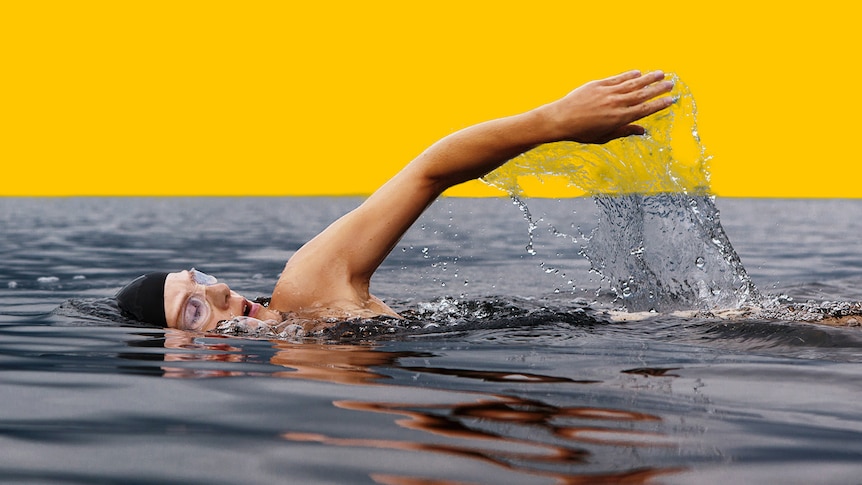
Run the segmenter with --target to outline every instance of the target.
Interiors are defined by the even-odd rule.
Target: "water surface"
[[[268,295],[285,260],[307,239],[359,202],[350,198],[195,199],[0,199],[0,388],[3,394],[0,422],[0,475],[5,483],[414,483],[664,483],[859,483],[862,476],[862,330],[858,327],[832,327],[759,314],[735,317],[654,315],[626,321],[617,317],[624,303],[581,254],[580,234],[590,234],[600,217],[592,199],[527,200],[533,223],[532,240],[519,207],[506,199],[445,199],[434,205],[401,242],[373,280],[375,293],[411,318],[398,332],[334,333],[330,340],[297,342],[189,333],[129,325],[117,316],[108,298],[140,272],[195,267],[217,276],[248,297]],[[818,306],[862,300],[862,254],[858,242],[862,202],[855,200],[718,200],[723,227],[758,291],[784,305]]]

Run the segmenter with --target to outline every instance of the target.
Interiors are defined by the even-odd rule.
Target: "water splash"
[[[527,152],[484,178],[485,182],[508,191],[526,216],[530,212],[520,199],[522,177],[548,175],[565,177],[569,184],[592,196],[600,210],[599,223],[580,252],[591,262],[592,269],[603,277],[629,311],[669,311],[699,309],[736,308],[759,300],[759,295],[720,224],[719,213],[709,192],[708,154],[698,134],[695,99],[685,84],[673,75],[676,102],[672,108],[644,119],[647,136],[621,138],[604,145],[587,145],[570,142],[551,143]],[[531,216],[529,250],[533,249],[534,227]]]
[[[646,118],[640,124],[648,131],[646,136],[628,137],[612,141],[603,145],[591,145],[572,142],[559,142],[542,145],[519,156],[483,178],[485,182],[515,195],[524,193],[519,179],[526,177],[560,176],[587,195],[685,193],[705,195],[709,193],[709,180],[708,163],[711,158],[701,142],[696,121],[697,106],[689,89],[677,76],[672,76],[674,88],[671,94],[677,99],[672,108]]]
[[[593,197],[600,209],[600,220],[583,252],[597,272],[606,279],[629,311],[671,311],[697,309],[735,308],[758,301],[759,295],[720,224],[719,213],[710,196],[682,194],[634,195],[620,196],[600,195]]]

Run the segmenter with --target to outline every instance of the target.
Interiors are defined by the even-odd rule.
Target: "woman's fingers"
[[[617,84],[618,92],[623,93],[637,91],[645,87],[663,80],[665,76],[664,71],[654,71],[648,73],[627,79],[621,83]]]
[[[628,81],[641,77],[641,72],[637,70],[632,70],[598,81],[598,84],[606,86],[615,86]]]
[[[667,108],[674,103],[674,99],[666,96],[666,97],[657,98],[646,102],[636,104],[631,106],[631,121],[635,121]]]
[[[618,96],[618,100],[625,106],[633,108],[635,113],[648,113],[641,116],[646,116],[671,105],[673,100],[669,99],[658,102],[651,102],[653,99],[668,93],[673,89],[673,82],[665,79],[664,71],[654,71],[641,75],[639,71],[630,71],[607,79],[605,85]]]
[[[673,87],[673,83],[670,81],[661,81],[654,84],[649,85],[626,95],[626,101],[630,106],[640,104],[662,95],[670,92]]]

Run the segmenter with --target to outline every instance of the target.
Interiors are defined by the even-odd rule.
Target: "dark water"
[[[372,282],[376,293],[412,319],[392,333],[358,329],[330,335],[331,341],[297,342],[196,334],[124,325],[105,299],[140,272],[195,267],[217,276],[248,297],[269,294],[285,259],[307,239],[358,202],[354,199],[71,199],[0,199],[0,411],[0,475],[4,483],[622,483],[862,483],[862,328],[804,323],[790,313],[687,317],[659,314],[625,322],[614,312],[622,303],[580,255],[581,239],[595,227],[599,211],[590,199],[527,201],[534,222],[532,243],[518,207],[503,199],[445,199],[437,203],[395,250]],[[717,200],[722,222],[753,283],[771,301],[812,309],[862,300],[861,200]]]

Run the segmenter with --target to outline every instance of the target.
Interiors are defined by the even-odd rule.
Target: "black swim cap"
[[[116,296],[118,306],[124,313],[138,321],[163,327],[167,327],[164,304],[164,287],[168,273],[162,272],[154,272],[140,276],[121,289]]]

